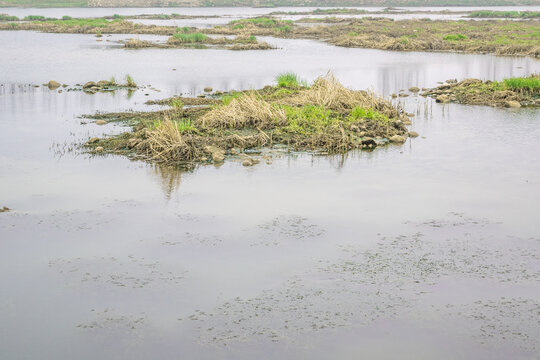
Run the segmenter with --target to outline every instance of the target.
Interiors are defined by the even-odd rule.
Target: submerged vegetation
[[[409,133],[405,126],[411,122],[400,108],[372,93],[347,89],[330,74],[319,78],[310,87],[302,85],[293,74],[286,74],[289,81],[286,85],[273,87],[268,86],[258,91],[231,92],[218,98],[179,98],[166,100],[172,109],[150,113],[97,114],[96,118],[123,122],[132,126],[134,131],[102,139],[92,138],[85,144],[90,151],[121,153],[145,160],[167,163],[222,162],[227,154],[234,155],[246,150],[264,147],[332,153],[340,153],[355,149],[373,149],[391,142],[404,143]],[[286,78],[282,75],[277,80]]]
[[[540,75],[532,75],[528,77],[507,78],[502,81],[484,81],[477,79],[467,79],[460,82],[445,84],[433,89],[429,90],[422,95],[434,97],[437,102],[445,103],[452,102],[475,105],[486,105],[502,107],[509,107],[518,108],[522,106],[540,106]]]

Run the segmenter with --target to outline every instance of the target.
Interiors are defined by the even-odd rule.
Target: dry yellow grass
[[[171,120],[166,116],[155,129],[147,132],[147,136],[141,143],[137,145],[137,149],[146,154],[150,160],[160,162],[190,161],[199,157],[200,146],[194,146],[197,138],[189,134],[184,134],[180,132],[175,121]]]
[[[339,112],[345,112],[351,110],[354,106],[359,106],[376,110],[385,115],[391,118],[399,116],[398,111],[394,108],[390,102],[386,101],[375,94],[364,91],[351,90],[342,85],[334,76],[330,71],[324,76],[317,78],[311,87],[288,99],[283,100],[285,104],[295,106],[302,106],[307,104],[321,106],[327,109]]]
[[[264,129],[272,128],[277,125],[285,125],[287,122],[286,112],[281,108],[265,101],[254,91],[251,91],[236,98],[232,99],[228,105],[218,107],[200,117],[197,122],[198,125],[209,128],[237,128],[254,127]]]

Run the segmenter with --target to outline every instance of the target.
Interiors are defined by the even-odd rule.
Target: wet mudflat
[[[440,103],[414,95],[397,99],[414,115],[412,128],[420,137],[403,145],[328,157],[295,152],[246,169],[233,160],[220,166],[198,166],[190,173],[129,160],[115,155],[91,156],[81,154],[74,145],[90,137],[121,132],[119,125],[82,124],[78,116],[98,111],[149,110],[144,101],[182,94],[199,95],[207,85],[221,91],[264,87],[279,72],[292,71],[309,80],[329,70],[346,85],[356,89],[370,88],[386,96],[412,86],[432,87],[449,78],[499,79],[540,72],[539,60],[482,55],[406,53],[338,48],[311,41],[266,39],[281,48],[271,52],[236,53],[224,51],[147,49],[134,53],[104,42],[97,43],[93,36],[8,32],[0,33],[0,43],[7,53],[0,60],[3,72],[0,87],[0,204],[13,210],[0,213],[0,350],[3,357],[74,359],[172,357],[195,358],[349,358],[536,359],[540,350],[540,289],[540,233],[537,222],[540,207],[539,112],[534,109],[508,109]],[[30,86],[54,79],[70,85],[129,73],[143,89],[105,93],[62,92]]]

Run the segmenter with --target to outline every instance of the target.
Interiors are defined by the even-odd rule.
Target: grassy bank
[[[132,131],[116,136],[100,139],[90,139],[85,146],[91,152],[105,152],[120,153],[140,159],[165,163],[221,162],[229,155],[242,154],[245,150],[276,147],[294,150],[334,153],[341,153],[354,149],[371,149],[391,143],[404,143],[408,135],[406,126],[410,121],[400,108],[395,107],[389,102],[371,93],[351,90],[344,87],[331,75],[319,78],[309,87],[292,74],[284,74],[276,79],[278,86],[268,86],[258,91],[231,92],[220,97],[202,98],[175,98],[167,100],[172,109],[151,113],[129,113],[101,115],[95,117],[107,121],[120,121],[132,126]],[[184,107],[189,103],[197,106]]]
[[[501,107],[511,107],[518,108],[522,106],[529,106],[540,107],[540,75],[533,75],[528,77],[520,77],[504,79],[503,81],[484,81],[477,79],[468,79],[452,84],[445,84],[433,89],[429,90],[422,95],[426,96],[430,96],[443,103],[454,102],[473,105],[485,105]]]
[[[0,7],[34,7],[38,8],[63,7],[86,7],[89,5],[87,0],[38,0],[40,1],[32,0],[0,0]]]

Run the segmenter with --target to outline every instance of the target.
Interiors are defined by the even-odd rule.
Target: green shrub
[[[173,99],[172,101],[171,99],[170,105],[171,107],[179,109],[183,108],[184,104],[180,99]]]

